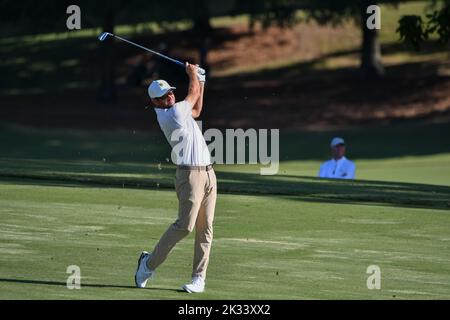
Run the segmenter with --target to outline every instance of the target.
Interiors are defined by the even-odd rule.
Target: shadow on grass
[[[94,165],[95,160],[99,164],[106,164],[106,171],[109,163],[120,162],[127,162],[139,164],[165,164],[170,156],[170,150],[169,145],[161,132],[147,133],[128,131],[117,133],[101,133],[93,131],[85,131],[81,134],[67,130],[35,130],[0,126],[0,148],[4,156],[9,158],[42,160],[42,164],[35,164],[42,167],[47,163],[52,163],[51,167],[68,166],[76,170],[76,163],[86,163],[85,168],[96,166],[98,170],[102,170],[99,165]],[[313,132],[280,130],[280,161],[311,160],[318,160],[323,161],[329,158],[329,142],[333,136],[343,136],[348,146],[347,150],[348,156],[351,160],[366,159],[380,159],[413,156],[431,155],[450,152],[450,122],[438,123],[425,123],[418,121],[394,125],[371,127],[357,127],[339,130]]]
[[[217,171],[219,193],[224,193],[236,195],[250,195],[283,198],[307,202],[376,205],[381,205],[399,207],[450,210],[450,187],[446,186],[395,182],[359,180],[349,181],[286,175],[268,176],[262,176],[257,174],[233,172],[223,172]],[[174,186],[173,181],[175,170],[166,170],[164,174],[146,179],[135,177],[118,177],[102,175],[94,175],[84,176],[80,174],[65,175],[61,173],[48,175],[36,173],[32,174],[7,174],[1,173],[0,178],[7,183],[33,185],[38,185],[72,187],[107,187],[120,188],[164,190],[173,190]]]
[[[325,203],[358,204],[367,204],[408,207],[450,210],[450,187],[433,185],[408,183],[364,180],[349,181],[308,177],[301,176],[279,175],[272,177],[250,174],[223,172],[218,172],[219,186],[219,191],[234,193],[263,194],[288,198],[303,201]],[[231,182],[238,181],[238,183]]]
[[[312,75],[312,78],[324,78],[333,79],[337,75],[351,74],[355,75],[355,67],[332,68],[331,70],[326,68],[321,69],[316,67],[323,64],[326,60],[335,58],[350,57],[354,56],[358,60],[361,48],[357,47],[352,49],[340,50],[324,54],[312,59],[277,68],[265,69],[263,68],[259,71],[253,71],[221,78],[221,81],[232,84],[231,80],[257,80],[261,78],[282,79],[296,80],[300,77],[308,80]],[[401,54],[412,54],[421,56],[439,53],[444,53],[448,51],[448,47],[439,45],[438,41],[434,40],[425,43],[420,51],[413,51],[404,44],[400,42],[393,42],[382,44],[382,51],[384,55]],[[408,63],[406,60],[405,63],[393,66],[388,66],[388,70],[392,71],[393,75],[397,75],[408,76],[403,73],[403,69],[413,67],[421,69],[426,63]],[[436,68],[430,68],[430,74],[435,74]],[[409,85],[417,85],[410,82]],[[448,78],[448,76],[443,76],[443,78]],[[413,77],[416,75],[408,75]]]
[[[19,279],[12,279],[0,278],[0,282],[14,283],[25,284],[46,285],[57,286],[67,287],[67,283],[60,281],[37,280]],[[116,285],[102,284],[98,284],[82,283],[80,287],[101,288],[123,289],[139,289],[133,286]],[[151,288],[144,288],[145,290],[164,291],[181,292],[185,292],[181,289],[161,288],[155,288],[149,287]]]

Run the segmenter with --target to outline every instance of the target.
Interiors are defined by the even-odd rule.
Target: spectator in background
[[[320,168],[319,175],[320,178],[350,179],[355,179],[355,170],[356,168],[354,163],[345,157],[346,149],[345,143],[343,139],[339,137],[336,137],[332,139],[330,146],[331,150],[332,159],[323,163]]]

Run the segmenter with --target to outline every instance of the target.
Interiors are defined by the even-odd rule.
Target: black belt
[[[192,170],[207,171],[211,171],[213,169],[213,165],[211,163],[210,165],[204,166],[194,166],[182,165],[178,165],[177,168],[183,170]]]

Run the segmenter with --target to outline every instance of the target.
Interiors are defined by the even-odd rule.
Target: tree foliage
[[[313,20],[321,24],[330,24],[337,25],[348,19],[352,19],[359,22],[360,17],[361,6],[367,6],[367,1],[363,0],[293,0],[242,0],[236,8],[236,14],[244,12],[249,14],[255,20],[261,22],[264,27],[272,25],[276,25],[284,27],[289,27],[300,21],[296,15],[298,10],[302,10],[306,16],[306,20]],[[396,5],[402,0],[380,0],[372,2]]]
[[[444,44],[450,42],[450,0],[447,0],[442,2],[435,0],[432,3],[432,12],[426,15],[426,20],[423,20],[419,15],[411,15],[403,16],[399,21],[399,26],[397,29],[401,40],[413,46],[417,50],[419,50],[424,41],[428,40],[431,34],[436,33],[439,38],[439,43]]]

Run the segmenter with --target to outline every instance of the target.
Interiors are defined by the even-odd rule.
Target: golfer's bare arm
[[[193,118],[198,118],[201,112],[203,101],[201,95],[203,91],[201,87],[200,83],[197,77],[197,66],[186,63],[186,71],[189,77],[189,86],[188,93],[185,99],[187,101],[193,106],[192,113]],[[198,103],[201,98],[201,104]]]
[[[204,82],[199,82],[200,84],[200,94],[198,99],[195,105],[193,106],[192,115],[194,118],[195,119],[199,117],[201,113],[203,106],[204,85]]]

